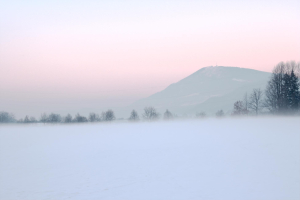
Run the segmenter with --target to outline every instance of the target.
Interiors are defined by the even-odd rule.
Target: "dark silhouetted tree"
[[[16,122],[16,120],[13,114],[11,114],[7,112],[2,111],[1,113],[0,111],[0,123],[11,123]]]
[[[250,95],[249,102],[249,108],[256,113],[257,116],[258,114],[258,113],[263,107],[263,93],[261,89],[259,88],[257,89],[253,89],[253,91]]]
[[[245,93],[243,101],[244,114],[248,114],[249,112],[248,94],[246,93]]]
[[[278,114],[286,113],[298,109],[299,101],[296,100],[299,93],[299,83],[300,63],[296,64],[294,61],[285,63],[281,62],[274,67],[271,77],[266,88],[265,95],[265,100],[264,105],[271,113]],[[294,101],[294,108],[292,105]],[[295,98],[295,101],[291,100]]]
[[[40,118],[40,122],[45,123],[48,121],[48,115],[45,113],[43,113]]]
[[[30,118],[29,120],[29,116],[26,115],[24,119],[24,123],[31,123]]]
[[[224,114],[223,110],[220,110],[216,112],[216,117],[224,117],[225,114]]]
[[[73,122],[81,123],[88,122],[87,118],[83,116],[82,117],[79,113],[74,117]]]
[[[290,86],[288,94],[288,103],[291,110],[295,112],[299,110],[300,105],[300,89],[299,91],[300,84],[299,79],[295,74],[293,70],[292,71],[290,77]]]
[[[289,112],[289,108],[290,106],[289,107],[290,102],[289,104],[289,99],[291,83],[291,76],[289,74],[285,73],[283,76],[283,80],[282,93],[282,103],[281,112],[283,113],[287,113]]]
[[[58,114],[51,113],[48,117],[48,118],[47,122],[52,123],[60,123],[62,120],[61,116]]]
[[[144,109],[143,118],[146,120],[155,120],[159,118],[159,114],[156,110],[155,108],[150,106],[151,107],[145,107]]]
[[[64,120],[64,123],[71,123],[72,121],[72,116],[69,114],[68,113],[66,117],[65,115],[63,122]]]
[[[134,110],[132,110],[132,111],[129,118],[130,121],[138,121],[139,120],[139,116],[137,112]]]
[[[104,113],[102,113],[102,117],[104,117],[104,119],[102,120],[107,121],[111,121],[116,119],[113,111],[109,109],[110,110],[108,110]]]
[[[234,109],[232,115],[245,115],[249,113],[247,112],[249,111],[245,110],[245,108],[242,101],[236,101],[234,104]]]
[[[164,118],[165,120],[169,120],[174,118],[173,114],[167,109],[164,114]]]
[[[90,113],[89,116],[89,121],[92,122],[96,122],[100,121],[100,119],[99,115],[94,113]]]
[[[278,113],[282,110],[284,101],[283,98],[283,88],[284,84],[283,77],[285,73],[286,70],[285,63],[281,62],[275,66],[272,73],[271,78],[268,83],[265,94],[266,97],[265,102],[265,107],[268,108],[270,112],[274,113]]]

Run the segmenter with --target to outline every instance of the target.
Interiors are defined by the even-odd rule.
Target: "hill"
[[[230,113],[234,102],[243,98],[246,93],[250,93],[255,88],[259,88],[264,89],[270,77],[270,73],[256,70],[236,67],[212,66],[203,68],[176,83],[172,84],[162,91],[154,94],[148,97],[135,102],[132,106],[139,110],[146,106],[153,106],[161,113],[168,109],[179,115],[193,115],[198,112],[204,111],[208,114],[213,114],[218,110],[223,109],[225,112]]]

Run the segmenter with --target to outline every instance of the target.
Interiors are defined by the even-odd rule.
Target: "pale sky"
[[[300,0],[235,1],[233,0],[211,1],[174,0],[170,1],[140,1],[126,0],[80,1],[54,0],[50,1],[0,0],[0,109],[12,112],[21,117],[26,113],[34,115],[47,111],[78,111],[86,109],[103,108],[125,106],[137,100],[148,96],[163,89],[172,83],[176,82],[203,67],[214,65],[225,66],[234,66],[269,71],[280,61],[300,60]]]

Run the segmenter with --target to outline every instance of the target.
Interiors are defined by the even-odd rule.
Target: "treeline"
[[[274,68],[270,79],[264,92],[261,88],[254,89],[250,96],[246,94],[243,100],[237,101],[234,104],[234,110],[232,115],[247,115],[252,112],[257,115],[263,110],[271,114],[280,115],[293,115],[299,113],[300,103],[300,79],[299,81],[300,73],[300,64],[293,61],[284,63],[284,62],[278,63]]]
[[[105,111],[107,112],[102,112],[101,115],[94,113],[90,113],[88,117],[83,116],[78,113],[73,117],[69,114],[63,117],[59,114],[52,113],[50,114],[43,113],[38,120],[34,117],[27,116],[23,119],[16,120],[13,114],[6,112],[0,112],[0,123],[73,123],[96,122],[103,122],[112,121],[116,119],[114,112],[115,111],[109,110]],[[142,117],[144,120],[151,121],[156,120],[160,118],[160,114],[157,112],[155,108],[150,106],[151,107],[145,107],[144,110]],[[140,119],[139,115],[134,109],[130,114],[129,118],[127,119],[130,121],[139,121]],[[163,119],[167,120],[172,119],[176,116],[169,111],[167,109],[163,116]]]
[[[105,112],[101,112],[101,116],[95,113],[90,113],[88,117],[83,116],[78,113],[73,117],[69,114],[63,117],[59,114],[52,113],[50,114],[43,113],[38,120],[34,117],[27,116],[23,119],[16,120],[13,114],[6,112],[0,112],[0,123],[39,123],[37,122],[44,123],[75,123],[94,122],[107,121],[111,121],[115,120],[115,115],[113,111],[112,110],[108,110]]]

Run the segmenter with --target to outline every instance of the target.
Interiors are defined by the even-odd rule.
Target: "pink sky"
[[[51,98],[58,102],[79,99],[83,102],[96,101],[102,102],[105,107],[126,105],[140,98],[146,97],[189,75],[203,67],[214,65],[243,67],[266,71],[271,71],[274,65],[281,61],[300,60],[300,26],[299,1],[214,1],[150,1],[146,2],[134,1],[100,1],[69,2],[65,1],[38,2],[8,1],[3,0],[0,4],[0,74],[1,110],[14,107],[21,99],[25,102],[46,102]]]

